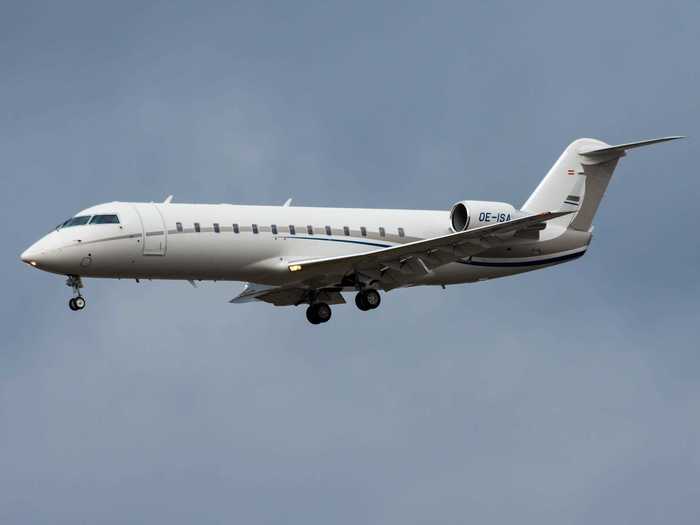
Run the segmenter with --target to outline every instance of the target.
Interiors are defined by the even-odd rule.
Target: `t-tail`
[[[596,139],[582,138],[571,143],[562,154],[522,207],[523,211],[535,213],[547,211],[564,211],[575,212],[556,221],[561,221],[570,228],[580,231],[590,231],[594,217],[619,159],[625,155],[626,150],[682,138],[681,136],[666,137],[612,146]]]

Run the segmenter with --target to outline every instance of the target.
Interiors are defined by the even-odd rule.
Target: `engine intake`
[[[454,205],[450,213],[450,218],[452,229],[456,232],[463,231],[467,229],[469,225],[470,216],[469,215],[469,211],[467,207],[464,203],[461,202]]]

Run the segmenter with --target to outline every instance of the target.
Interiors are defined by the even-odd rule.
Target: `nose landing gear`
[[[86,303],[85,299],[81,296],[79,297],[71,298],[69,301],[69,308],[74,311],[81,310],[85,307]]]
[[[70,299],[68,303],[69,307],[72,311],[77,311],[81,310],[86,306],[86,302],[80,293],[80,289],[83,288],[83,284],[79,276],[69,276],[65,284],[73,289],[74,297]]]

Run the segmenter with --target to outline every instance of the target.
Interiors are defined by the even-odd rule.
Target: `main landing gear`
[[[309,322],[315,325],[324,323],[330,320],[332,314],[330,306],[326,302],[312,302],[306,311],[306,315]],[[355,303],[360,310],[365,311],[376,309],[380,305],[381,297],[378,291],[374,289],[369,288],[359,291],[355,298]],[[312,296],[307,299],[310,301],[314,301],[316,296]]]
[[[83,286],[82,282],[79,276],[69,276],[65,284],[73,289],[74,297],[70,299],[68,303],[69,307],[72,311],[77,311],[81,310],[86,306],[86,302],[84,298],[81,294],[80,290]]]
[[[373,289],[367,289],[361,291],[356,294],[355,301],[356,305],[360,310],[365,311],[376,309],[380,305],[381,299],[379,292]]]
[[[306,315],[309,322],[313,324],[317,324],[324,323],[330,320],[332,313],[330,306],[328,304],[321,302],[311,304],[307,309]]]

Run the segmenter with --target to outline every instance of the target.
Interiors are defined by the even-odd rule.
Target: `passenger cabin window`
[[[271,230],[272,234],[277,235],[278,233],[277,225],[273,224],[272,226],[271,224]]]
[[[313,226],[311,225],[307,225],[307,232],[309,235],[313,235]]]
[[[200,224],[197,222],[195,222],[194,225],[195,232],[199,232],[198,233],[201,231]]]
[[[380,227],[379,229],[379,233],[380,237],[386,237],[386,232],[384,227]]]
[[[81,225],[84,225],[88,223],[90,219],[90,216],[77,216],[70,219],[65,223],[64,223],[63,227],[69,227]]]
[[[360,230],[361,230],[361,234],[364,238],[365,237],[367,236],[367,232],[366,227],[362,226]]]
[[[213,228],[215,233],[220,233],[220,227],[219,223],[213,223]]]
[[[293,225],[289,225],[289,232],[291,235],[295,235],[296,234],[295,230],[295,226]]]
[[[328,225],[326,225],[325,228],[325,232],[327,236],[331,236],[332,234],[331,227]]]
[[[113,214],[107,215],[94,215],[90,221],[90,224],[119,224],[118,216]]]
[[[252,230],[253,234],[258,234],[259,230],[258,229],[258,225],[256,224],[252,224]]]
[[[236,234],[238,234],[240,230],[239,227],[240,226],[236,223],[235,222],[232,226],[233,228],[233,232]]]
[[[350,236],[350,230],[348,226],[344,226],[343,229],[344,235],[346,236]]]
[[[181,222],[177,222],[176,224],[176,228],[177,232],[183,232],[183,227]]]
[[[399,237],[405,237],[405,233],[403,228],[401,227],[398,228],[398,233]]]

